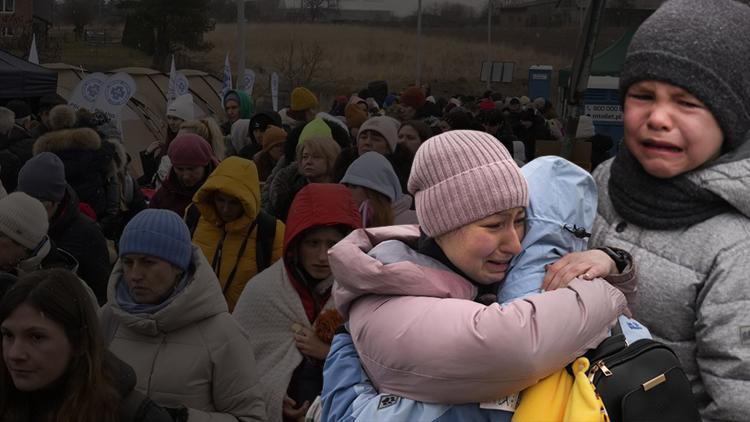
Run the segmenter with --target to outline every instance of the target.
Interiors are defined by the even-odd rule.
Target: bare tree
[[[303,16],[308,15],[311,21],[316,21],[327,15],[334,13],[338,13],[339,9],[339,0],[301,0],[302,14]]]
[[[97,12],[100,4],[98,0],[65,0],[62,6],[64,16],[74,27],[74,33],[77,40],[82,38],[84,34],[86,26],[92,23],[96,17]]]
[[[279,69],[281,75],[285,77],[292,86],[305,86],[309,85],[314,81],[318,74],[323,71],[324,51],[322,47],[316,43],[309,45],[292,40],[289,44],[288,50],[277,56],[274,61],[275,67]]]

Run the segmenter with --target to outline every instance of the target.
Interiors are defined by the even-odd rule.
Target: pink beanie
[[[218,162],[213,153],[211,147],[207,141],[198,135],[188,133],[183,134],[179,134],[170,142],[167,154],[173,166],[190,166],[203,167],[212,164],[214,168],[218,166]]]
[[[419,148],[414,159],[407,190],[415,197],[417,217],[423,231],[430,237],[436,237],[468,224],[511,208],[528,206],[528,189],[525,179],[507,150],[496,138],[483,132],[462,130],[443,133],[430,139]]]

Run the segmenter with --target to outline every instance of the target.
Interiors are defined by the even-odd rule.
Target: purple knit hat
[[[408,183],[408,191],[415,197],[417,217],[423,231],[429,236],[434,238],[460,227],[491,215],[511,208],[528,206],[528,191],[527,184],[520,170],[505,147],[494,137],[483,132],[463,130],[445,132],[422,144],[415,157]]]

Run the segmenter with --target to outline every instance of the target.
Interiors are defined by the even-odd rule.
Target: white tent
[[[136,81],[137,91],[123,110],[122,119],[124,145],[133,159],[132,170],[138,176],[142,172],[138,153],[155,140],[163,140],[166,135],[166,96],[169,78],[167,74],[152,69],[132,67],[111,70],[103,73],[110,74],[121,72],[127,73]],[[195,117],[213,116],[219,119],[224,119],[219,94],[222,82],[218,78],[201,71],[180,69],[182,73],[188,78],[196,109]],[[43,64],[46,68],[57,71],[58,75],[57,93],[67,99],[78,84],[86,75],[83,69],[61,63]]]

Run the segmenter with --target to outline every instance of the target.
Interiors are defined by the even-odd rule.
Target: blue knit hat
[[[148,255],[165,260],[184,270],[188,269],[192,256],[191,236],[188,228],[179,215],[172,211],[160,209],[147,209],[137,214],[125,227],[119,243],[119,256],[122,257],[129,254],[139,254]]]

